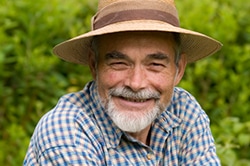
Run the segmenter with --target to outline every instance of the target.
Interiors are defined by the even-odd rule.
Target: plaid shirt
[[[220,165],[219,159],[216,155],[214,141],[210,130],[208,117],[193,97],[187,92],[179,88],[175,88],[171,104],[154,122],[151,129],[150,146],[145,145],[119,129],[115,125],[106,113],[98,98],[96,84],[93,82],[87,84],[83,90],[79,92],[66,95],[61,98],[55,108],[49,112],[41,119],[36,128],[33,135],[24,161],[24,165],[124,165],[122,166],[135,165],[145,166],[154,165],[162,165],[166,166],[189,165]]]

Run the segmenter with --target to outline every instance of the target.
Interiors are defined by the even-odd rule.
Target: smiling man
[[[89,65],[94,80],[85,85],[82,91],[65,95],[59,101],[55,108],[48,112],[39,122],[31,139],[30,145],[25,158],[24,165],[152,165],[221,165],[215,150],[214,140],[210,130],[208,117],[192,95],[183,89],[176,87],[182,78],[187,64],[196,61],[213,53],[220,49],[221,45],[218,41],[199,33],[180,28],[176,9],[172,0],[100,0],[97,14],[93,18],[92,31],[69,40],[58,45],[54,49],[54,53],[66,61]]]

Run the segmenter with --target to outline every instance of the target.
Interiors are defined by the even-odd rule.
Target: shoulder
[[[79,92],[69,94],[62,96],[55,107],[41,118],[37,125],[32,137],[30,143],[25,159],[25,165],[36,165],[39,163],[56,163],[60,161],[67,162],[79,161],[79,163],[87,163],[90,161],[97,162],[93,156],[96,155],[100,159],[102,159],[103,147],[105,147],[105,143],[103,139],[102,131],[98,125],[98,118],[95,112],[99,109],[96,102],[93,97],[93,85],[91,90],[91,84],[87,84],[83,90]]]
[[[195,98],[194,96],[193,96],[187,91],[181,88],[176,87],[174,90],[173,97],[171,103],[171,105],[169,111],[179,118],[185,123],[190,124],[190,125],[195,123],[198,119],[202,119],[204,122],[209,123],[209,119],[207,115]]]
[[[91,106],[91,102],[90,98],[86,95],[84,91],[68,94],[62,97],[57,103],[56,107],[43,116],[36,127],[35,131],[32,138],[32,142],[40,154],[36,154],[39,156],[44,152],[51,148],[72,146],[76,146],[81,143],[90,145],[92,141],[89,141],[89,138],[93,139],[98,139],[99,135],[95,119],[92,112]]]

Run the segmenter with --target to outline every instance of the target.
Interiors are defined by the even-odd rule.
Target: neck
[[[151,125],[149,125],[149,126],[142,130],[138,132],[134,133],[127,132],[129,135],[138,140],[146,145],[148,145],[149,147],[150,141],[150,131]]]

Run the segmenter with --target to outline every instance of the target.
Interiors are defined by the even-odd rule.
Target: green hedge
[[[83,0],[72,0],[68,1],[52,0],[48,1],[42,0],[31,1],[27,0],[1,0],[0,5],[0,96],[0,165],[21,165],[35,126],[40,118],[55,105],[61,95],[81,89],[87,81],[91,80],[88,67],[67,63],[54,56],[51,51],[53,47],[60,42],[90,30],[90,19],[96,9],[97,4],[96,0],[91,1]],[[249,15],[250,5],[243,0],[205,0],[201,1],[191,0],[176,0],[182,27],[192,29],[214,37],[220,40],[224,45],[223,49],[214,55],[197,63],[189,64],[184,77],[180,85],[192,93],[207,112],[211,120],[211,126],[215,139],[218,153],[223,165],[250,165],[250,119],[248,114],[249,110],[250,93],[249,89],[250,81],[250,19]]]

